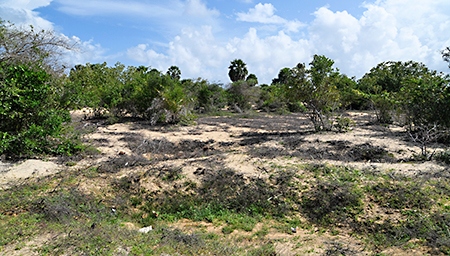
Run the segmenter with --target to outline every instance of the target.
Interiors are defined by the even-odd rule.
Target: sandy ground
[[[246,117],[205,117],[198,119],[196,125],[182,126],[151,127],[145,122],[128,122],[106,125],[102,120],[85,120],[81,117],[86,113],[78,112],[73,119],[78,126],[93,131],[85,136],[85,141],[100,150],[99,155],[78,160],[73,168],[83,168],[89,166],[107,166],[123,156],[152,160],[157,159],[156,166],[176,166],[181,168],[184,176],[192,180],[197,178],[196,172],[200,169],[213,169],[214,164],[233,169],[247,177],[269,175],[264,171],[275,165],[283,166],[320,163],[347,166],[373,172],[383,172],[394,175],[400,173],[407,175],[426,175],[450,178],[448,166],[432,161],[419,162],[410,160],[413,155],[420,153],[420,148],[409,140],[402,128],[394,125],[384,126],[373,124],[373,114],[360,112],[350,112],[346,114],[357,123],[348,133],[329,132],[317,133],[313,132],[311,123],[304,114],[295,114],[283,116],[273,115],[250,115]],[[0,162],[0,188],[4,189],[17,183],[30,178],[52,175],[69,167],[50,160],[28,160],[16,163]],[[156,141],[160,141],[160,146],[171,143],[178,146],[184,142],[197,143],[201,148],[192,147],[187,151],[174,152],[143,150]],[[291,236],[275,232],[271,233],[275,238],[285,242],[275,244],[278,255],[294,255],[293,245],[288,242]],[[301,243],[317,249],[316,243],[328,243],[338,238],[324,236],[311,238],[309,234],[298,233]],[[346,246],[360,252],[363,245],[352,237],[347,236],[339,240],[349,242]],[[131,162],[125,162],[121,171],[110,175],[125,176],[135,171],[140,167],[130,168]],[[377,150],[383,152],[382,157],[370,160],[364,158],[364,151]],[[402,249],[390,248],[385,255],[406,255]],[[430,152],[446,150],[444,146],[436,144],[429,147]],[[149,182],[145,189],[164,189],[160,185]],[[88,191],[97,185],[87,183],[82,186]],[[407,255],[421,255],[419,251]],[[188,226],[189,222],[180,225]]]
[[[126,138],[134,135],[142,138],[143,144],[147,140],[163,139],[175,143],[185,140],[211,142],[211,147],[220,147],[217,145],[231,145],[227,148],[221,147],[221,155],[224,159],[224,164],[231,168],[237,169],[248,175],[257,175],[259,166],[254,163],[264,161],[260,156],[248,156],[249,149],[280,149],[284,147],[280,141],[287,136],[296,137],[302,144],[293,150],[301,153],[299,157],[289,159],[272,157],[271,162],[288,163],[325,163],[348,166],[361,169],[406,173],[412,175],[440,175],[447,172],[447,167],[432,161],[420,162],[412,162],[407,160],[415,154],[420,154],[420,147],[408,140],[406,135],[402,133],[402,128],[394,125],[388,126],[371,125],[372,117],[370,113],[354,112],[347,113],[356,123],[352,130],[346,133],[313,133],[309,120],[303,114],[296,114],[284,116],[272,115],[260,115],[243,118],[229,117],[207,117],[199,119],[197,125],[182,127],[150,127],[144,122],[119,123],[111,125],[103,125],[99,122],[94,120],[82,120],[86,112],[80,111],[73,115],[74,121],[82,123],[84,127],[94,127],[94,131],[86,136],[87,141],[100,150],[101,156],[94,159],[89,158],[81,160],[77,165],[78,167],[98,164],[116,157],[120,153],[132,155],[139,151],[139,145],[135,148],[130,148]],[[6,188],[12,182],[29,178],[51,175],[65,167],[49,160],[30,160],[14,163],[0,162],[0,187]],[[345,149],[364,144],[381,148],[394,157],[395,161],[354,161],[350,159],[346,159],[343,153]],[[170,163],[190,163],[189,159],[182,157],[178,159],[170,159]],[[429,150],[438,152],[445,149],[442,145],[434,145]],[[144,153],[145,158],[152,158],[152,154]],[[344,145],[344,149],[331,145]]]
[[[6,188],[10,186],[14,185],[14,183],[34,177],[39,177],[51,175],[56,173],[61,170],[62,167],[55,163],[50,161],[46,161],[33,159],[29,159],[24,161],[12,164],[13,163],[4,163],[0,162],[0,187]]]

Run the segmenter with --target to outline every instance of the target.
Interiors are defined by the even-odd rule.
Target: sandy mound
[[[18,180],[25,179],[32,177],[39,177],[46,176],[57,173],[61,168],[56,163],[48,161],[30,159],[16,164],[12,164],[0,162],[0,188],[4,188],[8,187],[10,182],[17,182]]]

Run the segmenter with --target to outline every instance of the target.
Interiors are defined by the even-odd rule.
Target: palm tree
[[[232,61],[230,66],[229,67],[229,71],[228,75],[229,75],[231,81],[233,82],[245,80],[246,77],[248,73],[248,71],[246,67],[246,64],[240,59],[236,59]]]
[[[176,80],[180,80],[181,76],[181,70],[176,66],[171,66],[168,70],[166,74],[170,76],[172,79]]]

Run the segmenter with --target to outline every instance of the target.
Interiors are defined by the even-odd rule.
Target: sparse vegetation
[[[181,71],[174,65],[166,73],[147,67],[126,67],[118,62],[113,68],[105,63],[78,65],[66,76],[56,71],[47,58],[53,52],[31,47],[25,55],[13,60],[4,45],[0,47],[0,151],[2,162],[14,158],[37,156],[60,163],[61,171],[48,177],[36,170],[36,177],[21,179],[8,177],[8,184],[2,180],[0,191],[0,253],[6,254],[26,248],[37,254],[50,255],[278,255],[282,253],[338,255],[363,253],[381,255],[392,247],[405,251],[414,248],[425,254],[450,254],[450,209],[448,133],[449,85],[448,76],[429,70],[422,64],[413,62],[383,62],[358,81],[339,73],[328,57],[315,55],[308,70],[304,64],[282,69],[271,85],[259,85],[255,74],[249,74],[242,59],[231,62],[229,75],[233,82],[228,88],[202,80],[181,80]],[[88,108],[93,114],[71,121],[69,113],[81,108]],[[36,35],[22,32],[0,23],[0,37],[12,32],[25,36]],[[344,110],[353,108],[366,110],[352,116]],[[375,116],[377,122],[361,120],[361,116]],[[8,162],[0,174],[8,173],[13,165]],[[44,41],[54,46],[64,47],[60,41]],[[412,148],[418,144],[421,150],[419,155]],[[420,163],[433,160],[428,168]],[[375,136],[384,139],[382,143],[376,143]],[[138,231],[147,226],[148,233]],[[443,54],[448,61],[448,48]],[[194,123],[195,114],[202,116]],[[257,109],[275,114],[260,113]],[[127,131],[116,131],[127,126]]]

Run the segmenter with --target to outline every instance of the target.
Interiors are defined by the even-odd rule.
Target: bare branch
[[[32,63],[40,66],[50,71],[56,71],[61,69],[60,58],[64,51],[71,50],[75,47],[73,43],[72,45],[67,38],[58,35],[51,31],[47,31],[43,30],[37,31],[31,26],[27,29],[23,28],[17,28],[12,24],[4,22],[0,20],[0,62]]]

